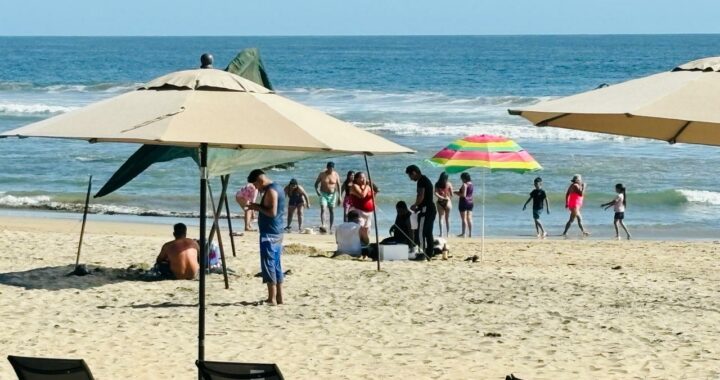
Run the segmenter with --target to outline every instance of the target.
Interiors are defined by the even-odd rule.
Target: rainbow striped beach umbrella
[[[542,169],[538,162],[526,151],[522,147],[512,140],[502,136],[488,135],[482,135],[470,136],[456,140],[433,156],[429,161],[434,165],[444,167],[446,172],[450,174],[460,173],[474,167],[487,168],[492,172],[499,171],[511,171],[523,173]]]
[[[522,147],[512,140],[502,136],[481,134],[470,136],[456,140],[428,160],[433,165],[443,167],[447,173],[454,174],[466,171],[472,168],[483,168],[482,173],[482,239],[481,258],[484,258],[485,216],[485,171],[495,172],[500,171],[509,171],[523,173],[542,169],[539,163],[526,151]]]

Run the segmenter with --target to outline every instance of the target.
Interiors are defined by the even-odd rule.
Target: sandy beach
[[[383,272],[375,271],[375,263],[325,258],[334,246],[330,236],[290,234],[286,238],[285,268],[292,271],[286,282],[287,304],[279,307],[256,306],[266,293],[259,279],[252,277],[259,270],[255,233],[236,238],[237,257],[229,257],[231,289],[225,291],[221,275],[208,276],[206,358],[213,361],[276,362],[288,379],[499,379],[510,373],[524,379],[712,379],[720,377],[720,242],[565,240],[489,240],[484,263],[467,263],[464,259],[480,252],[479,240],[452,240],[450,261],[383,263]],[[0,349],[2,355],[84,358],[97,379],[194,379],[197,348],[197,281],[139,282],[116,275],[132,264],[152,263],[160,245],[171,237],[171,226],[89,221],[81,261],[100,270],[87,277],[65,277],[73,268],[80,225],[78,220],[0,218],[0,241],[7,248],[0,252]],[[14,378],[9,363],[0,360],[0,378]]]

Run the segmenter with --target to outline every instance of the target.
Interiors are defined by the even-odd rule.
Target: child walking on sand
[[[540,217],[543,210],[546,209],[547,213],[550,213],[548,200],[545,192],[542,188],[542,179],[538,176],[534,181],[534,188],[529,195],[528,199],[523,206],[523,212],[528,204],[532,199],[533,203],[533,218],[536,230],[537,237],[543,239],[548,235],[540,221]]]
[[[614,226],[616,234],[616,239],[620,241],[619,229],[618,225],[622,226],[623,229],[627,236],[627,239],[630,240],[631,236],[624,222],[624,216],[626,205],[627,200],[626,195],[626,189],[622,183],[618,183],[615,187],[617,195],[612,201],[602,204],[601,207],[604,207],[606,210],[612,206],[614,209]]]

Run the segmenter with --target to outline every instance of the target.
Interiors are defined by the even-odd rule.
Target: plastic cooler
[[[379,256],[380,261],[386,261],[409,260],[409,248],[406,244],[401,244],[385,245],[381,244],[378,246]]]

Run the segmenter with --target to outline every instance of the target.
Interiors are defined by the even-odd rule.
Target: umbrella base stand
[[[66,276],[84,276],[92,274],[85,264],[77,264],[72,272],[68,273]]]

